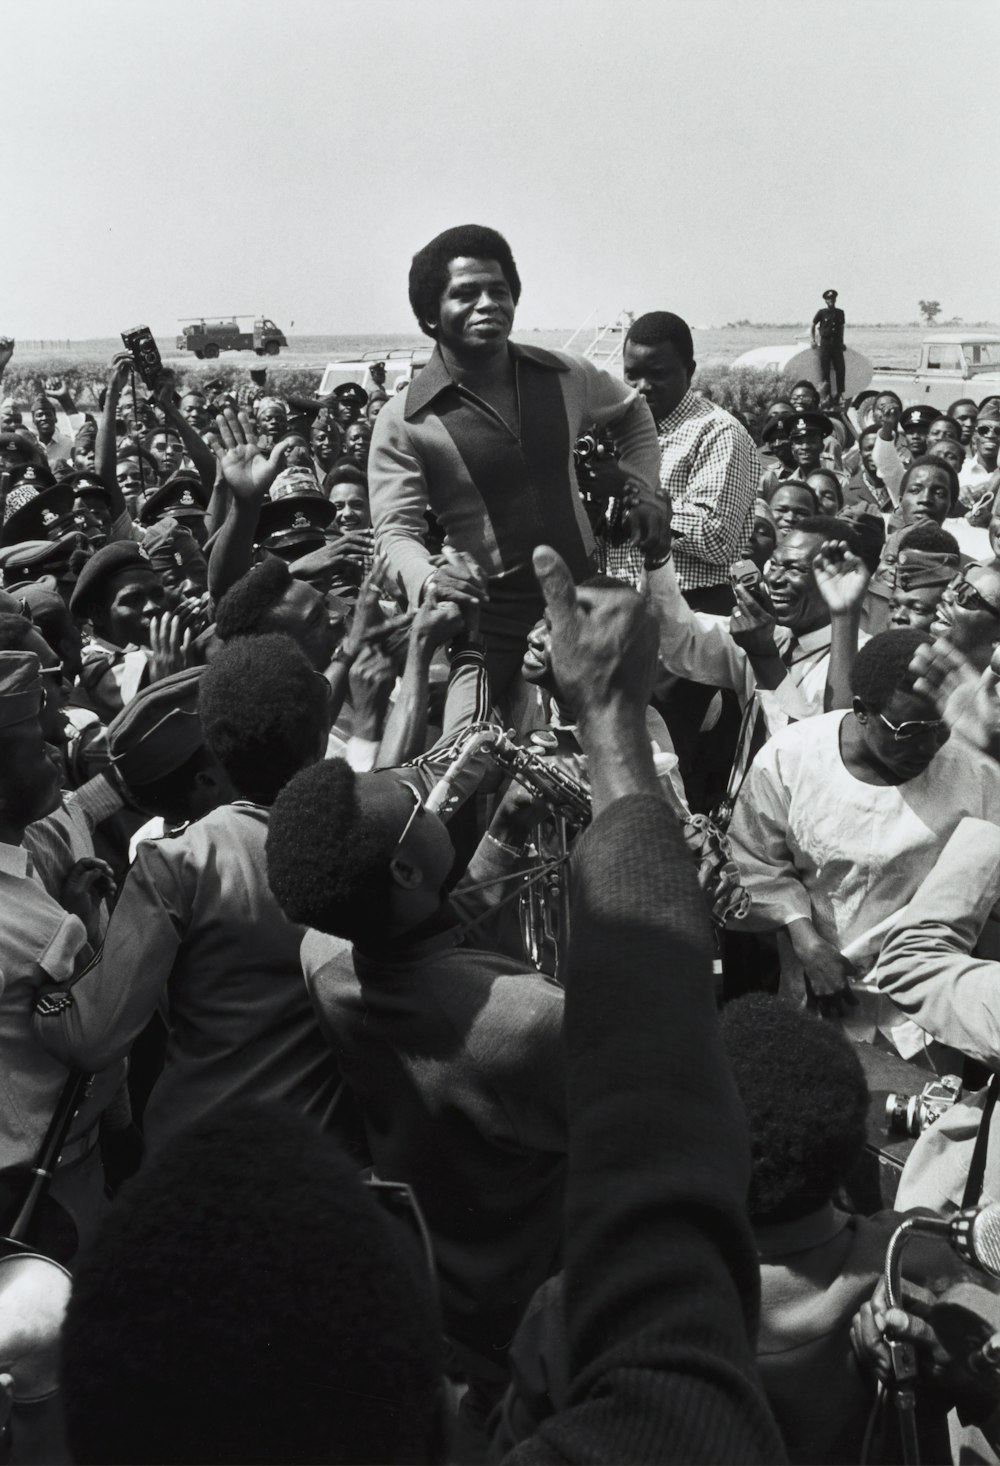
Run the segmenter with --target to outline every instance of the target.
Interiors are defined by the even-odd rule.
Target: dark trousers
[[[819,345],[820,364],[824,386],[829,393],[831,366],[835,374],[836,384],[836,393],[838,397],[843,395],[845,387],[845,361],[843,345],[821,339]]]

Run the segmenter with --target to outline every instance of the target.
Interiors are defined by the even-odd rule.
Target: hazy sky
[[[525,284],[517,326],[574,326],[592,310],[673,308],[694,324],[810,318],[825,287],[836,286],[850,320],[913,320],[918,297],[939,298],[947,315],[999,318],[1000,205],[995,158],[1000,5],[994,0],[507,0],[175,0],[164,4],[38,0],[31,6],[3,5],[2,167],[5,209],[0,258],[0,334],[40,337],[107,336],[143,320],[167,336],[180,316],[262,310],[297,333],[412,330],[405,279],[411,253],[441,228],[468,220],[495,225],[509,237]]]

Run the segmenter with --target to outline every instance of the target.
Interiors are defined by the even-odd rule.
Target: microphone
[[[1000,1204],[995,1203],[976,1210],[960,1211],[948,1220],[948,1239],[955,1251],[967,1262],[995,1278],[1000,1279]]]

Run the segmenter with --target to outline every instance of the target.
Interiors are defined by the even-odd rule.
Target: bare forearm
[[[580,741],[587,756],[594,818],[616,801],[629,795],[644,794],[659,800],[661,795],[652,755],[652,749],[641,710],[612,706],[582,713],[578,726]]]
[[[433,652],[423,642],[411,640],[398,696],[386,722],[376,766],[380,768],[396,767],[424,752],[427,734],[430,666]]]
[[[214,454],[202,438],[171,402],[162,405],[162,410],[167,420],[182,439],[188,455],[209,495],[213,493],[216,481],[217,461]]]
[[[127,509],[117,480],[117,436],[116,431],[117,409],[120,393],[120,384],[115,376],[109,383],[95,441],[95,471],[111,497],[111,520],[117,519]]]
[[[210,554],[208,572],[209,589],[213,600],[217,602],[225,592],[250,569],[252,563],[253,543],[259,517],[258,504],[233,499],[228,515]]]
[[[824,707],[826,711],[851,708],[853,700],[850,682],[851,673],[858,649],[860,622],[860,606],[850,613],[834,615],[831,619],[831,648],[828,674],[824,698]]]

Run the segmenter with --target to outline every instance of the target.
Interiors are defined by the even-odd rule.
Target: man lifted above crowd
[[[659,484],[657,443],[652,419],[638,393],[584,359],[508,342],[522,285],[507,241],[494,230],[470,225],[444,231],[414,256],[409,279],[409,300],[422,330],[436,341],[435,352],[404,395],[392,399],[377,417],[369,462],[372,514],[377,539],[414,606],[432,591],[466,601],[482,595],[451,568],[435,568],[425,543],[427,510],[439,520],[448,545],[472,555],[489,577],[482,624],[494,694],[501,696],[521,666],[526,636],[543,606],[531,568],[532,547],[543,541],[555,546],[579,581],[594,569],[592,532],[576,487],[572,450],[577,435],[594,423],[611,431],[624,473],[637,487],[637,504],[630,514],[640,549],[656,558],[667,550],[670,512]]]

